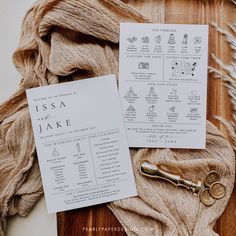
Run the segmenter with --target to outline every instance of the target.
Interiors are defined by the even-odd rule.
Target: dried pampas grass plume
[[[222,69],[223,70],[219,70],[215,68],[211,67],[209,67],[209,72],[214,73],[215,77],[215,78],[219,78],[223,80],[225,82],[225,86],[227,89],[230,99],[232,106],[232,119],[231,121],[227,121],[221,117],[216,117],[216,120],[217,119],[223,123],[227,128],[232,139],[233,143],[233,147],[236,152],[236,19],[232,22],[228,24],[229,28],[228,30],[223,29],[219,27],[216,23],[212,22],[212,25],[221,33],[225,36],[231,47],[233,51],[232,54],[232,61],[230,65],[226,65],[213,54],[212,55],[213,58],[216,62]],[[232,3],[236,5],[236,1],[232,1]]]

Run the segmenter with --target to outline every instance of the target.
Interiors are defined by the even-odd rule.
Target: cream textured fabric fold
[[[164,22],[164,0],[134,1],[128,1],[110,0],[38,0],[27,13],[23,22],[20,41],[13,58],[14,63],[22,78],[19,88],[11,98],[0,106],[0,235],[5,235],[7,217],[14,214],[27,215],[43,192],[27,104],[25,89],[40,86],[77,79],[114,73],[118,76],[118,58],[119,22]],[[214,235],[212,228],[216,219],[220,216],[226,205],[233,187],[234,177],[234,154],[226,140],[213,125],[208,124],[207,151],[156,149],[141,149],[132,151],[132,156],[139,195],[139,197],[115,202],[109,206],[123,225],[130,228],[136,225],[151,226],[156,230],[149,235]],[[227,187],[227,196],[208,209],[200,204],[198,198],[184,190],[178,190],[169,184],[159,181],[148,180],[140,176],[137,171],[139,163],[144,159],[148,159],[162,165],[165,169],[179,174],[184,173],[183,177],[196,179],[202,177],[208,170],[215,169],[223,176],[222,181]],[[135,232],[129,231],[128,235],[144,235],[143,232]],[[131,7],[135,2],[135,8]]]

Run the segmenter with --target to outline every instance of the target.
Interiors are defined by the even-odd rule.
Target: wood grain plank
[[[110,210],[105,207],[105,205],[101,205],[97,206],[91,207],[60,213],[57,215],[58,223],[58,235],[61,236],[109,236],[124,236],[126,235],[121,226]],[[227,0],[212,0],[206,1],[202,0],[180,0],[176,1],[172,0],[165,0],[165,23],[172,23],[195,24],[209,24],[213,21],[222,27],[226,27],[226,24],[236,18],[236,8]],[[222,81],[213,79],[213,75],[209,75],[208,86],[207,118],[213,123],[226,135],[228,135],[224,126],[214,118],[215,115],[219,115],[227,119],[231,119],[231,107],[226,90],[223,85]],[[223,36],[212,27],[210,27],[209,40],[209,65],[220,69],[211,56],[212,53],[225,62],[229,63],[231,60],[231,51]],[[236,189],[235,187],[229,203],[225,211],[216,224],[215,229],[221,236],[236,236],[236,229],[235,225],[236,221]],[[131,4],[136,4],[137,9],[141,9],[145,3],[145,1],[135,1],[131,0]],[[152,11],[151,14],[155,14],[155,5],[154,1],[149,1],[152,7]],[[153,18],[154,22],[159,18]],[[94,228],[94,231],[88,231]],[[144,11],[148,11],[146,7]]]
[[[58,235],[61,236],[125,236],[126,234],[123,228],[117,220],[111,211],[103,204],[96,206],[83,208],[66,212],[58,213],[57,215]]]
[[[185,23],[211,24],[212,21],[216,22],[220,27],[227,27],[227,24],[236,18],[236,9],[230,1],[210,1],[206,2],[202,1],[170,1],[166,1],[166,6],[165,23]],[[213,75],[209,75],[208,88],[208,95],[207,112],[208,110],[207,118],[213,123],[227,136],[228,136],[227,132],[224,126],[213,117],[220,116],[230,120],[231,116],[231,106],[227,92],[223,85],[222,81],[213,79]],[[214,27],[210,27],[209,40],[209,65],[221,69],[215,62],[211,56],[212,52],[220,59],[226,63],[230,63],[231,59],[231,50],[228,44],[222,35],[218,33]],[[228,205],[223,214],[217,222],[215,228],[216,231],[222,236],[236,236],[236,229],[235,225],[236,221],[236,187],[235,187]]]

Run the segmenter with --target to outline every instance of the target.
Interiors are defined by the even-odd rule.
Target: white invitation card
[[[114,75],[109,75],[95,78],[35,88],[27,90],[27,95],[34,134],[48,211],[50,213],[88,206],[107,202],[137,195],[128,145],[122,114],[121,105],[115,77]]]
[[[121,23],[120,28],[120,56],[119,79],[119,87],[122,104],[124,118],[130,147],[158,147],[181,148],[190,148],[201,149],[205,148],[206,128],[206,108],[207,86],[208,48],[208,25],[198,25],[131,23]]]

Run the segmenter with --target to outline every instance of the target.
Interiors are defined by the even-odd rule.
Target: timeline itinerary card
[[[134,147],[159,147],[182,148],[205,148],[206,126],[207,67],[208,65],[208,25],[190,25],[156,24],[120,23],[120,54],[119,85],[124,117],[127,131],[129,146]]]
[[[27,95],[40,167],[48,211],[49,213],[56,212],[98,204],[129,197],[137,195],[128,146],[121,109],[121,105],[114,74],[106,76],[59,84],[36,88],[27,90]]]

